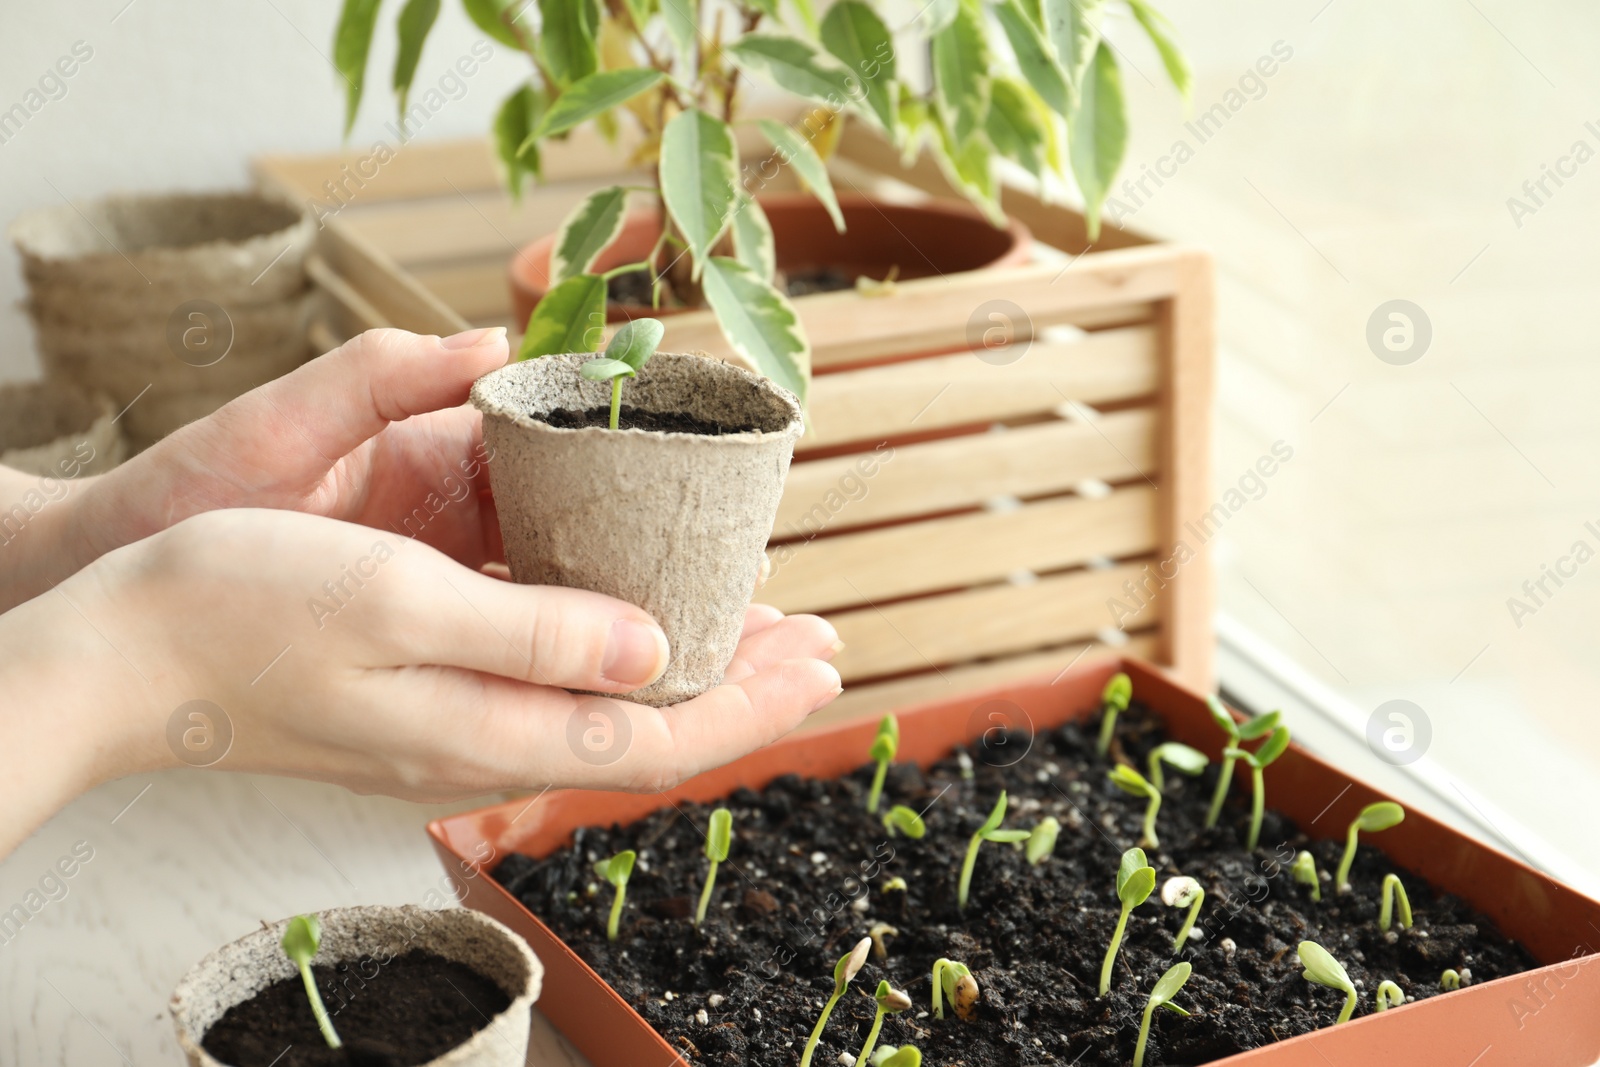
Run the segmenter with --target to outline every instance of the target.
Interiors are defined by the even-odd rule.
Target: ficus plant
[[[935,1019],[944,1019],[944,1005],[947,1000],[962,1021],[972,1022],[976,1017],[976,1007],[980,992],[978,985],[969,968],[964,963],[940,957],[935,963],[932,970],[932,1014]]]
[[[910,997],[903,991],[892,988],[887,980],[882,980],[874,995],[877,1007],[874,1019],[862,1049],[855,1059],[858,1064],[870,1063],[870,1057],[880,1033],[884,1017],[890,1014],[897,1014],[910,1008],[912,1004]]]
[[[1156,873],[1153,867],[1149,866],[1144,851],[1133,847],[1122,854],[1115,882],[1117,895],[1121,904],[1121,912],[1103,962],[1097,995],[1104,997],[1109,991],[1112,971],[1117,953],[1126,928],[1127,920],[1132,910],[1146,901],[1154,890]]]
[[[810,1067],[817,1046],[826,1024],[837,1003],[853,979],[865,965],[872,946],[871,938],[862,938],[849,952],[838,960],[833,971],[834,987],[810,1036],[804,1049],[800,1067]]]
[[[1236,757],[1226,756],[1226,748],[1238,749],[1242,742],[1256,739],[1271,733],[1278,725],[1282,713],[1274,711],[1248,719],[1240,724],[1216,696],[1207,696],[1207,708],[1217,726],[1226,734],[1228,740],[1220,768],[1220,772],[1205,824],[1208,829],[1217,824],[1229,789]]]
[[[580,350],[590,324],[604,321],[607,277],[594,271],[595,260],[620,234],[631,195],[657,209],[664,225],[655,249],[629,268],[648,280],[656,305],[710,306],[732,346],[770,378],[804,398],[811,356],[793,307],[778,285],[773,233],[754,195],[784,167],[791,167],[842,232],[846,225],[825,166],[848,114],[875,128],[911,160],[926,147],[958,190],[998,223],[999,161],[1022,167],[1038,181],[1071,172],[1084,200],[1090,240],[1098,239],[1099,215],[1126,152],[1128,124],[1116,51],[1102,37],[1106,0],[944,0],[920,6],[909,25],[891,27],[867,0],[837,0],[819,20],[815,0],[462,0],[466,14],[490,39],[527,57],[530,77],[502,102],[493,123],[494,142],[513,194],[542,177],[543,151],[584,123],[631,146],[631,163],[651,168],[648,186],[610,185],[587,196],[562,222],[551,263],[551,289],[534,312],[521,357]],[[334,39],[334,65],[346,83],[346,134],[359,109],[380,0],[344,0]],[[793,125],[762,119],[753,124],[770,147],[742,170],[735,134],[749,81],[763,81],[804,101],[811,108]],[[406,0],[397,19],[398,46],[393,78],[403,125],[421,53],[441,7],[439,0]],[[1124,0],[1186,102],[1191,76],[1169,21],[1147,0]],[[927,85],[899,50],[932,57]]]
[[[1411,928],[1413,920],[1412,912],[1406,891],[1399,877],[1393,873],[1386,875],[1382,882],[1379,924],[1381,930],[1388,931],[1395,919],[1395,905],[1398,900],[1398,923],[1401,929]]]
[[[1025,849],[1025,856],[1030,865],[1037,866],[1054,853],[1060,829],[1060,822],[1052,816],[1047,816],[1030,832]]]
[[[1311,892],[1311,900],[1321,902],[1320,877],[1316,867],[1315,860],[1310,852],[1302,850],[1296,856],[1291,866],[1291,875],[1294,882],[1308,886]]]
[[[1205,893],[1198,881],[1191,877],[1177,876],[1168,879],[1163,883],[1160,896],[1163,904],[1169,907],[1189,909],[1173,943],[1173,954],[1181,952],[1192,930],[1204,901]]]
[[[1251,820],[1246,843],[1247,850],[1253,851],[1258,845],[1265,804],[1264,770],[1284,753],[1290,742],[1290,735],[1287,727],[1277,726],[1258,749],[1251,751],[1231,746],[1224,751],[1224,757],[1244,762],[1251,769],[1252,783],[1252,799]]]
[[[696,912],[695,925],[697,929],[703,924],[712,895],[719,864],[728,858],[731,845],[732,814],[728,808],[717,808],[710,816],[704,848],[704,853],[709,863],[706,879]]]
[[[971,837],[960,875],[958,887],[958,907],[964,909],[969,899],[970,887],[980,846],[985,841],[1008,843],[1026,841],[1030,835],[1030,831],[1000,829],[1009,804],[1006,792],[1002,791],[993,809],[980,827]]]
[[[1390,980],[1384,980],[1379,985],[1375,993],[1376,1010],[1382,1012],[1388,1009],[1405,1003],[1406,998],[1402,989],[1394,982]]]
[[[1131,680],[1126,673],[1118,672],[1109,679],[1102,692],[1101,700],[1102,716],[1101,728],[1097,742],[1097,753],[1103,757],[1108,753],[1115,731],[1115,723],[1120,713],[1126,710],[1131,700]]]
[[[1147,1001],[1136,1045],[1132,1067],[1143,1067],[1150,1025],[1154,1011],[1158,1007],[1163,1007],[1187,1018],[1190,1013],[1173,1002],[1172,998],[1180,991],[1192,973],[1192,965],[1188,962],[1180,962],[1165,972],[1156,982]]]
[[[281,948],[287,958],[295,964],[300,974],[315,1021],[327,1045],[331,1048],[342,1048],[342,1043],[320,995],[311,967],[311,962],[320,947],[320,920],[314,915],[301,915],[290,919],[280,943]]]
[[[882,822],[892,838],[898,832],[912,839],[920,839],[926,835],[926,825],[920,814],[905,805],[894,805],[883,815]]]
[[[1401,823],[1406,815],[1400,804],[1388,801],[1379,801],[1364,807],[1348,827],[1346,846],[1335,879],[1337,892],[1347,892],[1350,888],[1348,877],[1356,855],[1359,833],[1364,832],[1377,832],[1391,828]]]
[[[869,751],[870,757],[876,765],[873,778],[867,799],[867,812],[877,813],[888,769],[898,752],[899,731],[898,722],[893,714],[883,716]]]
[[[611,430],[618,430],[624,379],[635,377],[655,352],[663,338],[664,328],[660,321],[652,318],[642,318],[628,322],[618,329],[608,344],[602,356],[585,362],[580,366],[580,376],[589,381],[609,381],[611,385],[609,424]]]
[[[620,919],[625,901],[627,884],[634,868],[637,855],[634,850],[624,850],[612,856],[595,862],[593,867],[598,877],[614,886],[615,894],[607,924],[607,936],[609,941],[617,941]]]
[[[1299,942],[1297,954],[1303,965],[1303,977],[1309,982],[1345,992],[1346,1002],[1337,1019],[1338,1024],[1349,1020],[1356,1006],[1359,997],[1356,988],[1342,965],[1325,949],[1314,941],[1307,940]]]

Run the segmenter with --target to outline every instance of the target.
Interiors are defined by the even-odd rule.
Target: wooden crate
[[[1211,578],[1208,558],[1192,530],[1210,506],[1209,421],[1212,391],[1212,275],[1208,256],[1109,227],[1090,252],[1081,215],[1008,187],[1002,205],[1057,254],[1020,268],[958,274],[901,283],[888,298],[831,292],[794,300],[813,346],[812,424],[797,453],[771,543],[774,571],[760,598],[790,612],[817,611],[835,623],[846,646],[836,660],[847,691],[819,720],[832,720],[1058,669],[1087,656],[1115,653],[1150,658],[1197,688],[1211,685]],[[514,204],[502,189],[486,142],[407,144],[378,164],[372,152],[258,160],[261,184],[322,208],[321,244],[310,268],[324,303],[312,339],[324,349],[365,328],[390,325],[433,334],[512,321],[506,267],[516,248],[554,229],[567,209],[593,189],[627,173],[626,151],[581,131],[546,156],[546,183]],[[925,157],[903,168],[894,149],[861,125],[850,126],[831,165],[839,188],[899,200],[954,195],[936,164]],[[1009,300],[1028,313],[1013,342],[1026,348],[1013,363],[979,360],[968,345],[969,320],[981,304]],[[664,348],[733,357],[708,311],[669,317]],[[1118,622],[1113,600],[1130,610]]]

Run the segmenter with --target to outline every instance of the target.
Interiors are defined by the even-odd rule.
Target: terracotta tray
[[[1436,886],[1469,902],[1525,946],[1545,967],[1428,999],[1215,1062],[1237,1067],[1396,1065],[1581,1067],[1600,1059],[1600,904],[1414,810],[1402,825],[1370,840]],[[540,1009],[596,1067],[663,1067],[683,1061],[663,1039],[548,927],[484,873],[511,851],[541,858],[569,842],[578,826],[631,822],[674,801],[710,802],[742,786],[757,789],[784,773],[834,778],[862,764],[877,723],[857,722],[797,735],[689,782],[667,794],[642,795],[572,791],[550,792],[533,801],[517,800],[434,822],[427,829],[462,900],[522,933],[547,968]],[[992,699],[1014,703],[1019,722],[1042,732],[1089,713],[1116,662],[1073,670],[1059,681],[1007,687],[899,712],[902,731],[899,758],[927,765],[978,734],[987,723],[978,708]],[[1339,837],[1360,808],[1385,795],[1294,746],[1267,771],[1272,804],[1314,837]],[[1126,660],[1137,697],[1162,715],[1172,736],[1218,758],[1221,740],[1200,696],[1175,684],[1155,668]]]

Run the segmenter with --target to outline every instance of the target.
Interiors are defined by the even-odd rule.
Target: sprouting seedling
[[[856,1059],[856,1063],[861,1064],[870,1063],[870,1056],[877,1041],[885,1015],[903,1012],[912,1006],[912,1001],[905,992],[892,988],[885,979],[880,982],[874,995],[877,1007],[873,1023],[862,1049]]]
[[[1412,912],[1405,888],[1397,875],[1391,873],[1386,875],[1382,882],[1379,924],[1381,930],[1388,931],[1394,918],[1394,905],[1398,897],[1398,923],[1401,929],[1411,928],[1413,919]]]
[[[1153,748],[1148,756],[1149,779],[1158,791],[1165,788],[1163,766],[1168,765],[1188,776],[1196,776],[1202,773],[1209,762],[1208,757],[1192,747],[1176,742],[1167,742]]]
[[[1007,811],[1008,801],[1006,792],[1002,791],[996,804],[980,828],[972,835],[962,868],[958,888],[958,907],[964,909],[969,898],[970,885],[980,846],[985,840],[1005,843],[1025,841],[1030,835],[1029,831],[999,829]]]
[[[895,892],[901,892],[903,893],[908,891],[908,884],[904,878],[900,876],[895,876],[886,881],[881,890],[884,894]]]
[[[624,850],[606,859],[595,861],[593,868],[598,876],[616,888],[615,896],[607,924],[607,936],[610,941],[617,941],[620,918],[625,900],[627,883],[633,870],[637,855],[634,850]]]
[[[920,1051],[913,1046],[908,1045],[897,1048],[890,1046],[882,1046],[871,1056],[870,1067],[921,1067],[922,1059]]]
[[[619,429],[623,379],[635,377],[649,359],[653,356],[663,337],[664,327],[660,321],[652,318],[639,318],[624,324],[613,336],[602,355],[583,363],[579,371],[581,377],[590,381],[611,381],[610,424],[612,430]]]
[[[1297,953],[1304,967],[1303,976],[1307,981],[1345,992],[1347,1000],[1337,1019],[1338,1024],[1349,1020],[1356,1006],[1359,994],[1342,965],[1325,949],[1315,942],[1307,940],[1299,943]]]
[[[1348,827],[1347,842],[1335,880],[1338,892],[1342,893],[1349,890],[1348,876],[1356,855],[1359,832],[1376,832],[1388,829],[1402,822],[1405,816],[1404,810],[1397,802],[1381,801],[1365,806]]]
[[[1453,968],[1447,968],[1442,972],[1439,985],[1441,990],[1446,991],[1458,990],[1463,983],[1461,974]]]
[[[1053,854],[1061,826],[1058,820],[1051,816],[1042,820],[1030,833],[1026,843],[1025,855],[1029,864],[1036,866]]]
[[[947,999],[960,1019],[970,1022],[976,1017],[976,1006],[980,993],[978,985],[969,968],[963,963],[940,957],[935,963],[932,970],[932,996],[933,1016],[937,1019],[944,1019],[944,1004]]]
[[[926,835],[926,825],[921,816],[914,810],[904,805],[894,805],[883,815],[882,822],[892,838],[897,831],[912,839],[920,839]]]
[[[1266,767],[1278,759],[1288,747],[1290,736],[1287,727],[1279,726],[1274,728],[1265,742],[1254,752],[1231,746],[1225,750],[1224,757],[1244,761],[1252,770],[1252,810],[1250,828],[1247,838],[1247,850],[1253,851],[1258,844],[1261,826],[1264,815],[1264,772]]]
[[[1189,911],[1174,941],[1173,950],[1175,954],[1181,952],[1194,925],[1206,895],[1197,880],[1186,876],[1171,877],[1163,884],[1160,896],[1163,903],[1169,907],[1188,907]]]
[[[1302,850],[1297,855],[1291,866],[1291,876],[1296,883],[1309,886],[1311,891],[1311,900],[1320,902],[1321,898],[1320,879],[1315,864],[1315,859],[1309,851]]]
[[[1163,1007],[1187,1017],[1190,1013],[1172,1002],[1172,998],[1180,991],[1192,973],[1192,965],[1187,962],[1180,962],[1165,972],[1155,983],[1146,1005],[1133,1059],[1133,1067],[1143,1067],[1150,1024],[1155,1008]]]
[[[1248,719],[1242,723],[1237,723],[1226,707],[1214,696],[1207,696],[1207,707],[1215,723],[1227,735],[1228,741],[1226,748],[1237,748],[1244,741],[1253,740],[1269,733],[1278,726],[1282,713],[1275,711]],[[1208,829],[1217,824],[1230,786],[1235,759],[1225,752],[1221,764],[1221,769],[1205,824]]]
[[[838,960],[833,972],[834,988],[823,1009],[818,1021],[805,1046],[800,1067],[809,1067],[827,1021],[839,1000],[853,979],[865,964],[872,947],[871,938],[862,938],[851,951]]]
[[[1383,980],[1375,992],[1376,1010],[1380,1012],[1405,1003],[1406,998],[1404,992],[1395,982],[1388,980]]]
[[[717,808],[711,815],[703,851],[709,862],[709,868],[696,913],[695,926],[697,930],[703,923],[713,891],[719,863],[728,859],[731,842],[731,811],[726,808]]]
[[[1148,799],[1140,845],[1153,848],[1159,846],[1155,823],[1161,804],[1162,796],[1159,790],[1133,767],[1125,764],[1116,764],[1108,774],[1110,781],[1124,792]]]
[[[1126,928],[1127,919],[1132,909],[1144,903],[1154,890],[1156,874],[1154,868],[1148,865],[1145,854],[1140,848],[1132,848],[1123,853],[1116,878],[1116,891],[1121,904],[1121,912],[1103,963],[1098,990],[1100,996],[1105,996],[1109,990],[1113,964]]]
[[[867,810],[871,813],[877,812],[888,768],[897,753],[899,737],[899,729],[897,720],[893,714],[883,716],[870,749],[870,758],[877,764],[867,800]]]
[[[868,937],[872,941],[874,954],[881,960],[886,960],[888,955],[887,938],[899,935],[899,930],[891,924],[884,922],[875,923],[869,930]]]
[[[1110,678],[1102,692],[1102,723],[1097,745],[1097,753],[1103,757],[1108,752],[1114,733],[1116,719],[1121,712],[1126,710],[1131,699],[1131,680],[1126,673],[1118,672]]]
[[[311,961],[320,947],[320,920],[314,915],[300,915],[290,920],[280,943],[283,951],[299,970],[314,1017],[325,1041],[330,1048],[341,1048],[342,1044],[322,1000],[311,969]]]

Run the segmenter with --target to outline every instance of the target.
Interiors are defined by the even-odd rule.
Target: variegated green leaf
[[[936,100],[957,146],[963,146],[981,128],[988,110],[990,94],[990,58],[980,14],[973,0],[962,0],[955,19],[931,41]]]
[[[698,52],[699,0],[661,0],[661,7],[669,38],[682,66],[690,78],[695,77],[695,58]]]
[[[356,118],[363,92],[366,65],[381,0],[345,0],[336,29],[334,45],[334,61],[336,69],[346,83],[346,109],[344,133],[347,138]]]
[[[894,139],[897,129],[895,48],[889,30],[872,8],[861,0],[837,0],[829,10],[821,25],[820,38],[824,47],[843,64],[860,90],[852,95],[854,100],[865,103],[866,110]]]
[[[1055,51],[1056,57],[1072,89],[1077,90],[1101,40],[1100,23],[1106,0],[1040,0],[1045,32]]]
[[[550,273],[551,280],[558,283],[578,274],[589,271],[595,259],[619,234],[624,223],[627,192],[622,186],[609,186],[592,193],[567,216],[557,234],[555,247],[552,251]]]
[[[810,375],[810,352],[793,305],[776,289],[738,261],[725,257],[713,257],[707,262],[703,279],[704,293],[731,346],[763,374],[804,401]]]
[[[823,64],[814,48],[800,39],[766,34],[751,34],[743,37],[727,48],[727,52],[741,68],[758,73],[789,92],[824,103],[834,110],[841,110],[850,97],[849,86],[843,71]]]
[[[1186,58],[1177,44],[1175,32],[1169,20],[1146,0],[1128,0],[1130,8],[1159,54],[1169,78],[1187,104],[1191,98],[1191,72]]]
[[[1069,126],[1069,151],[1074,176],[1083,196],[1089,239],[1098,240],[1101,210],[1126,151],[1128,130],[1119,72],[1109,46],[1101,43],[1079,87],[1077,106]]]
[[[736,258],[764,281],[772,282],[776,268],[776,253],[774,235],[769,221],[756,199],[745,197],[733,215],[732,230]]]
[[[838,231],[844,233],[845,223],[825,164],[816,150],[803,134],[776,120],[762,118],[758,124],[763,133],[783,157],[782,162],[793,167],[804,183],[824,206]]]
[[[996,225],[1004,225],[1004,216],[998,205],[998,184],[991,165],[991,149],[985,136],[979,135],[972,137],[963,145],[956,144],[947,123],[935,115],[927,124],[934,132],[935,157],[948,179]]]
[[[605,321],[606,281],[597,275],[583,274],[565,280],[548,291],[534,308],[518,353],[518,359],[522,360],[554,354],[592,352],[597,349],[604,333]]]
[[[915,22],[920,33],[930,37],[937,34],[946,28],[955,20],[961,0],[928,0],[920,6]]]
[[[500,43],[520,50],[524,44],[511,27],[512,13],[525,0],[463,0],[463,6],[471,21],[481,30]],[[531,39],[531,28],[524,25],[523,30]]]
[[[997,152],[1028,170],[1034,177],[1042,181],[1044,176],[1044,157],[1046,149],[1046,132],[1024,87],[1008,79],[1000,79],[993,82],[991,104],[985,127],[989,139]]]
[[[794,6],[803,26],[808,34],[814,38],[818,35],[819,27],[813,0],[793,0]]]
[[[599,115],[656,85],[664,75],[656,69],[633,68],[592,73],[569,86],[556,100],[545,114],[537,131],[541,138],[555,135]]]
[[[540,154],[532,131],[543,110],[544,98],[541,92],[526,84],[511,93],[500,106],[493,124],[494,138],[498,156],[504,168],[507,185],[514,199],[519,198],[525,174],[538,178],[540,174]]]
[[[1071,90],[1041,31],[1023,8],[1021,0],[1004,0],[992,8],[1007,37],[1023,78],[1053,110],[1063,118],[1071,117]]]
[[[559,86],[567,87],[595,72],[599,65],[597,39],[599,15],[595,0],[539,0],[541,23],[537,47],[541,61]]]
[[[694,255],[697,277],[710,250],[727,226],[736,201],[737,157],[733,136],[727,124],[696,108],[681,112],[668,122],[662,137],[659,171],[663,199]]]
[[[398,108],[403,129],[409,89],[414,79],[424,43],[439,13],[440,0],[407,0],[397,21],[398,43],[392,83],[398,99]]]

